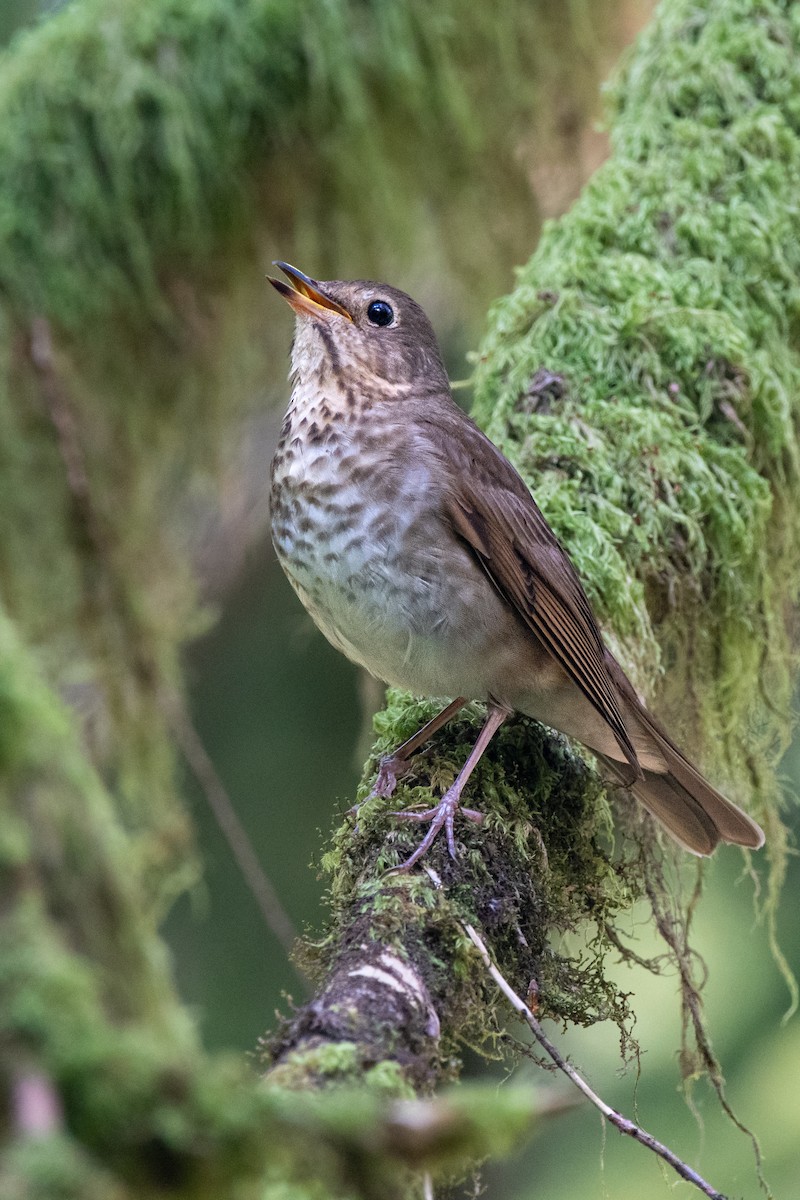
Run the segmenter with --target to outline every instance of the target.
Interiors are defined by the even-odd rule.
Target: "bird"
[[[480,823],[483,814],[461,804],[463,789],[499,726],[516,711],[582,742],[685,850],[705,857],[722,841],[755,849],[765,842],[761,827],[706,780],[650,712],[606,644],[576,569],[516,469],[454,400],[433,327],[420,305],[400,289],[372,280],[317,281],[287,262],[274,262],[287,279],[267,278],[295,312],[289,402],[271,467],[271,533],[278,560],[310,617],[334,647],[380,680],[422,697],[452,698],[438,715],[381,762],[372,795],[391,796],[416,751],[470,700],[487,704],[486,722],[456,779],[431,809],[392,814],[430,825],[415,851],[395,869],[407,872],[427,853],[443,829],[450,857],[456,859],[455,816]]]

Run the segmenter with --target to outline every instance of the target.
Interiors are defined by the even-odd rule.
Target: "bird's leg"
[[[461,794],[469,778],[497,730],[510,714],[509,710],[494,703],[490,703],[487,718],[475,744],[457,778],[436,806],[420,813],[409,810],[392,814],[401,819],[424,822],[430,820],[430,828],[422,842],[411,856],[394,869],[398,871],[408,871],[429,849],[439,832],[444,826],[450,857],[456,858],[454,827],[455,814],[459,811],[470,820],[479,823],[484,819],[481,813],[462,807],[460,803]]]
[[[390,797],[394,792],[397,782],[410,768],[409,760],[418,748],[449,721],[466,703],[466,697],[457,697],[391,754],[384,756],[381,760],[377,778],[369,797]]]

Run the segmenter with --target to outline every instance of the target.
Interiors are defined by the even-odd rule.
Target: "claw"
[[[385,756],[381,759],[377,777],[369,797],[370,799],[378,797],[389,798],[393,795],[398,781],[410,768],[410,764],[407,759],[401,757],[395,754]]]
[[[377,777],[369,798],[381,797],[388,798],[394,793],[398,780],[411,769],[411,757],[433,734],[450,720],[466,703],[465,697],[457,697],[391,754],[384,756],[381,760]]]
[[[486,721],[455,782],[434,807],[423,812],[394,812],[400,821],[429,821],[432,825],[412,855],[392,870],[408,871],[429,851],[440,829],[444,829],[451,858],[456,859],[456,815],[460,808],[467,820],[480,824],[483,819],[482,812],[461,808],[461,795],[468,780],[495,733],[503,723],[510,710],[493,701],[489,705]],[[393,755],[381,761],[373,793],[389,797],[395,788],[398,764],[408,770],[408,755],[418,748],[426,734],[433,732],[433,726],[438,727],[465,702],[460,697],[445,708],[420,732],[403,744]],[[391,786],[391,792],[378,792],[378,786]]]
[[[444,828],[449,854],[454,861],[457,857],[454,824],[456,815],[459,811],[470,820],[480,824],[484,819],[482,814],[474,810],[462,808],[459,803],[459,790],[454,787],[447,791],[436,806],[421,812],[417,812],[406,810],[393,813],[398,819],[420,822],[430,821],[430,828],[421,843],[413,853],[392,871],[406,872],[427,853],[440,831]]]

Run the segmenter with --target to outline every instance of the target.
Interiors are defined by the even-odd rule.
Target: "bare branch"
[[[282,946],[299,981],[308,991],[308,980],[293,961],[291,955],[298,933],[275,888],[256,855],[249,837],[236,812],[230,797],[184,705],[178,696],[174,695],[161,700],[170,727],[183,756],[202,791],[220,830],[226,840],[243,878],[267,926]]]
[[[712,1200],[726,1200],[724,1194],[717,1191],[671,1150],[652,1135],[606,1104],[572,1065],[565,1060],[556,1047],[547,1037],[532,1010],[517,994],[494,964],[485,944],[472,925],[464,924],[464,930],[479,952],[489,973],[517,1013],[530,1028],[536,1039],[555,1064],[618,1131],[629,1136],[659,1156],[685,1180],[691,1183]]]

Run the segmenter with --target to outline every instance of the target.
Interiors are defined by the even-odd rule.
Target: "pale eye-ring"
[[[369,321],[374,325],[381,327],[389,326],[394,319],[394,313],[390,304],[383,300],[375,300],[370,303],[367,309],[367,316]]]

